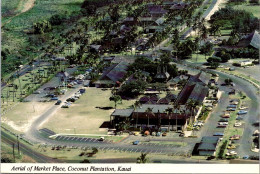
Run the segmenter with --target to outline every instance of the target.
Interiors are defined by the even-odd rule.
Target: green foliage
[[[147,163],[149,161],[147,157],[146,158],[147,154],[145,153],[141,153],[141,156],[137,158],[137,163]]]
[[[126,83],[122,85],[119,91],[119,93],[121,96],[130,97],[132,98],[137,96],[142,92],[143,92],[147,84],[147,83],[141,80],[136,80],[138,81],[134,81],[126,84]]]
[[[110,101],[114,101],[115,105],[115,109],[116,109],[117,103],[120,101],[122,101],[122,99],[120,95],[114,95],[108,99],[110,99]]]
[[[88,159],[84,159],[84,160],[79,163],[91,163]]]
[[[45,20],[44,20],[40,22],[38,22],[33,24],[34,34],[43,34],[47,32],[51,31],[52,27],[49,21]]]
[[[217,57],[209,57],[207,60],[208,63],[219,62],[221,62],[221,58]]]
[[[53,25],[59,25],[64,21],[65,17],[63,17],[63,16],[59,14],[56,14],[52,16],[49,21],[51,25],[55,26]]]
[[[200,114],[198,117],[198,120],[206,120],[208,116],[210,111],[207,110],[205,106],[203,106]]]
[[[226,139],[221,146],[220,149],[218,156],[218,158],[223,159],[224,157],[224,153],[226,149],[228,142]]]
[[[234,34],[237,33],[246,33],[251,32],[257,29],[258,29],[259,23],[258,19],[252,15],[253,14],[244,10],[238,10],[234,9],[230,6],[226,6],[228,7],[222,8],[216,12],[212,15],[209,22],[212,24],[216,24],[217,22],[222,21],[222,24],[226,24],[230,25],[230,22]]]
[[[225,79],[225,83],[228,85],[229,85],[233,82],[232,79],[228,78],[229,79]]]
[[[98,153],[98,149],[94,147],[92,149],[92,153],[94,154]]]
[[[212,53],[214,45],[208,41],[202,46],[201,46],[200,50],[201,54],[210,55],[208,54]]]

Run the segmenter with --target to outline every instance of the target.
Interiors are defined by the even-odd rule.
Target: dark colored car
[[[243,118],[241,117],[237,117],[236,120],[243,120]]]
[[[134,140],[133,145],[138,145],[139,143],[139,141],[135,141]]]
[[[75,102],[75,99],[73,98],[69,98],[65,101],[70,102]]]
[[[56,105],[60,105],[61,104],[61,100],[59,100],[54,104]]]
[[[224,136],[224,133],[222,133],[216,132],[218,133],[214,133],[213,136]]]
[[[224,118],[222,119],[220,119],[219,122],[228,122],[228,119]]]
[[[58,97],[52,97],[51,100],[58,100]]]

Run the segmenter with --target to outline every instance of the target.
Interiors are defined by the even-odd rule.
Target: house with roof
[[[132,26],[137,24],[138,23],[138,19],[133,17],[126,17],[121,23],[127,26]]]
[[[148,7],[147,5],[147,10],[150,15],[150,16],[155,17],[161,17],[167,13],[169,11],[167,10],[166,10],[162,7],[164,6],[158,5],[149,5]]]
[[[148,17],[138,17],[138,22],[139,26],[146,27],[144,26],[157,25],[156,20],[159,19],[155,17],[151,17],[147,16]]]
[[[207,86],[211,78],[211,75],[202,71],[199,72],[199,73],[193,76],[190,76],[189,80],[188,78],[188,82],[198,83],[197,82],[205,86],[206,84]]]
[[[202,104],[208,95],[209,88],[206,86],[200,85],[202,84],[196,83],[188,82],[181,91],[179,95],[178,94],[177,102],[182,105],[184,105],[190,100],[195,101],[193,102],[197,102],[201,104]]]
[[[170,75],[167,71],[166,67],[164,67],[158,66],[157,69],[157,73],[154,78],[155,81],[160,82],[165,82],[169,79]]]
[[[260,49],[260,38],[259,31],[255,30],[255,31],[246,36],[241,38],[237,44],[236,47],[241,48],[247,48]]]
[[[151,25],[146,27],[145,27],[144,31],[145,33],[149,33],[162,32],[164,30],[164,26]]]
[[[99,80],[94,83],[96,87],[108,87],[119,86],[121,84],[120,82],[125,76],[127,74],[128,64],[127,62],[121,61],[120,63],[114,64],[106,69],[103,73]]]
[[[201,141],[198,147],[198,149],[197,149],[200,156],[215,156],[216,149],[218,145],[219,141],[219,137],[215,136],[204,136]]]
[[[139,99],[139,102],[142,104],[156,104],[159,99],[156,95],[151,95],[153,96],[144,96]]]
[[[169,9],[171,12],[175,11],[179,11],[184,9],[184,8],[188,7],[188,4],[184,2],[178,2],[180,3],[176,3],[172,5]]]

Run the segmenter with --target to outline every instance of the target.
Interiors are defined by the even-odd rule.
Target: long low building
[[[154,104],[144,104],[140,107],[135,109],[116,109],[111,115],[111,120],[112,124],[115,124],[124,121],[129,120],[133,126],[135,125],[139,127],[148,127],[163,128],[161,127],[167,128],[170,130],[176,130],[176,126],[178,131],[179,130],[185,130],[187,125],[191,119],[191,115],[189,111],[188,110],[185,112],[181,112],[173,107],[172,105]]]

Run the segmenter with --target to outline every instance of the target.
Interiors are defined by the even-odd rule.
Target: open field
[[[46,111],[52,104],[53,106],[53,102],[45,102],[47,103],[39,102],[22,102],[18,104],[12,109],[3,116],[2,117],[2,123],[4,123],[8,125],[14,129],[20,132],[25,132],[33,121],[40,115]]]
[[[106,132],[99,131],[99,128],[104,121],[110,121],[110,116],[114,109],[107,110],[96,108],[97,107],[114,107],[114,102],[109,100],[109,98],[111,95],[111,90],[106,90],[104,91],[99,88],[88,88],[85,94],[78,100],[68,108],[61,109],[57,111],[57,113],[52,116],[42,127],[48,128],[56,133],[60,133],[71,134],[76,132],[76,134],[101,134]],[[123,100],[122,103],[117,105],[117,108],[127,108],[131,106],[136,100]],[[73,131],[75,127],[75,132]]]
[[[250,12],[256,17],[259,19],[260,17],[260,9],[259,11],[260,6],[258,5],[243,4],[239,5],[234,6],[234,9],[244,10]]]

